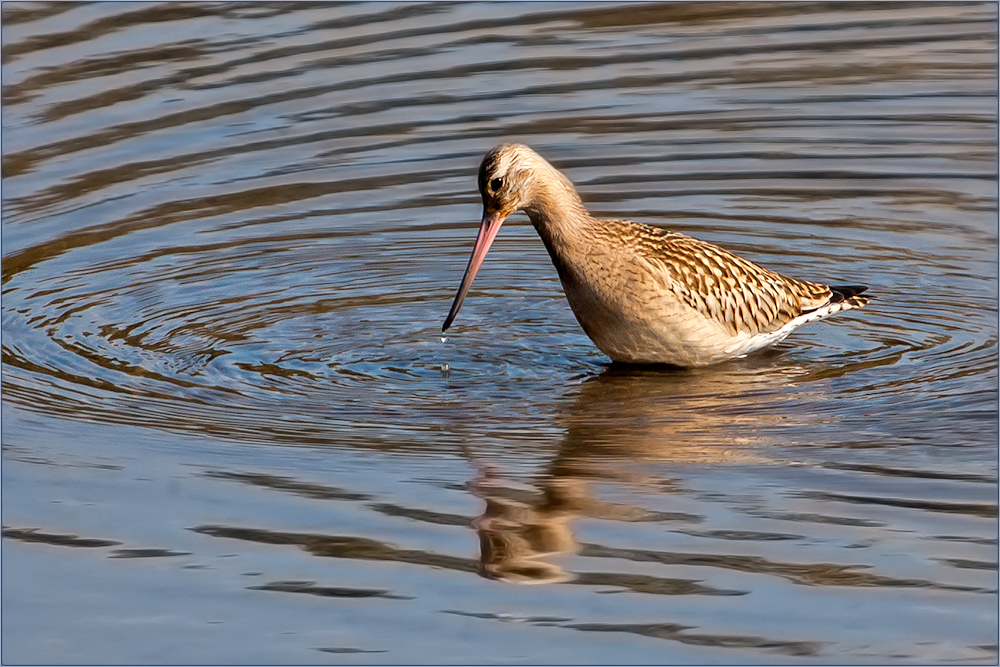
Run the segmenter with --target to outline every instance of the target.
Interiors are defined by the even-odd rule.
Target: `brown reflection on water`
[[[678,493],[669,479],[646,476],[635,467],[643,461],[689,464],[767,463],[768,459],[754,449],[775,439],[774,425],[791,420],[795,405],[783,407],[771,393],[779,389],[794,403],[794,379],[805,371],[780,364],[781,353],[774,353],[761,359],[698,372],[670,372],[614,366],[585,381],[559,421],[566,431],[558,452],[533,491],[506,484],[497,470],[486,467],[468,488],[486,503],[483,513],[473,522],[481,543],[481,575],[511,583],[573,583],[620,586],[638,592],[679,594],[740,595],[748,592],[720,590],[687,580],[623,575],[610,578],[603,573],[569,573],[558,562],[567,554],[677,566],[714,567],[728,570],[777,576],[802,585],[907,588],[926,588],[984,593],[982,588],[938,583],[927,579],[893,577],[864,571],[869,565],[781,562],[754,555],[681,553],[579,543],[571,524],[580,517],[631,522],[701,522],[702,516],[657,512],[593,498],[589,483],[597,481],[645,485],[659,494]],[[805,492],[799,496],[988,517],[996,516],[996,505],[972,503],[950,503]],[[726,541],[804,540],[801,535],[744,531],[681,532]],[[814,514],[798,515],[776,513],[773,518],[811,523],[879,527],[879,522]],[[765,516],[759,509],[748,513]]]
[[[486,510],[472,523],[479,535],[482,552],[480,574],[489,578],[520,584],[557,583],[572,581],[577,584],[615,586],[638,592],[659,594],[744,595],[750,591],[718,589],[693,580],[614,573],[569,573],[556,562],[558,556],[572,553],[591,558],[604,558],[681,567],[707,567],[733,571],[777,576],[801,585],[852,587],[918,588],[985,593],[990,591],[978,587],[944,584],[925,579],[887,576],[864,571],[871,566],[828,563],[802,563],[782,562],[762,557],[723,553],[709,554],[612,547],[577,542],[571,523],[581,517],[634,521],[665,521],[675,517],[597,500],[589,496],[586,482],[582,479],[550,475],[539,482],[539,494],[513,493],[501,484],[493,483],[488,493],[481,481],[474,492],[486,502]],[[741,534],[709,534],[715,539],[760,541],[797,539],[801,536],[749,532]]]
[[[766,351],[751,358],[708,369],[666,370],[612,365],[603,372],[583,382],[575,399],[558,420],[565,433],[553,466],[553,474],[582,476],[602,457],[624,460],[652,460],[688,463],[752,462],[766,460],[754,448],[772,441],[766,430],[793,421],[796,380],[806,375],[806,370],[783,360],[781,352]]]
[[[585,494],[584,485],[576,480],[545,480],[541,485],[542,493],[539,499],[512,498],[500,485],[491,485],[488,474],[472,482],[470,486],[474,494],[485,502],[484,512],[472,522],[479,538],[481,552],[479,573],[484,577],[512,583],[557,583],[571,580],[575,577],[557,564],[545,559],[549,556],[574,552],[579,548],[568,524],[580,514],[577,500]]]
[[[609,587],[641,593],[661,595],[746,595],[748,591],[720,589],[692,579],[619,572],[598,571],[575,573],[567,571],[559,562],[560,556],[582,552],[573,531],[571,522],[582,517],[631,522],[650,522],[669,521],[698,522],[700,517],[678,513],[655,512],[632,506],[600,500],[590,494],[587,482],[577,478],[549,475],[538,481],[538,493],[515,488],[488,472],[470,484],[470,490],[487,504],[483,513],[471,523],[478,535],[481,549],[479,575],[513,584],[547,584],[571,582],[579,585]]]

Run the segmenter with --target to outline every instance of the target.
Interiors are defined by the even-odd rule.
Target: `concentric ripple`
[[[990,7],[973,4],[824,12],[818,24],[784,11],[737,5],[725,18],[688,7],[646,8],[632,22],[605,8],[450,6],[153,5],[127,9],[101,5],[45,10],[5,6],[5,118],[3,349],[5,397],[33,409],[69,416],[283,441],[356,442],[355,430],[395,443],[460,442],[475,423],[507,431],[514,403],[517,423],[547,425],[579,394],[578,383],[607,366],[569,314],[548,259],[523,217],[510,220],[451,336],[442,341],[437,330],[464,264],[478,215],[474,176],[480,154],[499,139],[528,141],[567,171],[595,212],[645,220],[716,241],[776,269],[814,279],[870,283],[876,299],[868,310],[793,335],[783,353],[671,382],[671,395],[692,398],[725,386],[729,411],[769,402],[773,412],[829,412],[815,397],[834,391],[851,404],[877,406],[877,422],[901,439],[935,437],[945,413],[951,436],[977,440],[996,401],[995,168]],[[75,59],[40,70],[32,60],[59,44],[75,44]],[[203,25],[230,21],[236,32],[197,32],[175,42],[169,26]],[[655,392],[662,379],[636,378],[637,394]],[[643,49],[622,51],[619,40],[642,38]],[[711,415],[718,401],[704,399],[691,407]],[[855,431],[870,424],[840,407]],[[533,73],[512,88],[506,72]],[[913,420],[927,419],[929,431],[913,434]],[[124,44],[142,34],[142,48]]]
[[[3,655],[11,663],[262,662],[300,665],[339,654],[388,662],[649,663],[995,663],[997,368],[997,7],[995,3],[569,3],[3,3],[2,357],[5,607],[16,604]],[[680,371],[612,366],[577,325],[543,245],[523,214],[507,220],[453,328],[440,330],[468,259],[481,212],[475,177],[483,153],[503,140],[528,143],[572,178],[593,214],[640,220],[712,241],[789,276],[870,287],[871,304],[797,331],[775,349],[712,368]]]

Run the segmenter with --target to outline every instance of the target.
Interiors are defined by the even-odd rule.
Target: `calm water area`
[[[2,6],[2,661],[21,664],[997,664],[998,365],[997,3],[620,3],[4,2]],[[447,338],[440,329],[466,266],[482,213],[475,175],[485,151],[507,140],[527,143],[566,173],[594,215],[635,219],[711,241],[786,275],[829,283],[870,285],[871,305],[800,329],[773,349],[712,368],[676,370],[612,366],[578,327],[544,247],[523,213],[507,220]]]

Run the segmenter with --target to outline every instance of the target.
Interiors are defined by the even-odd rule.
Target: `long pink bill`
[[[488,214],[484,212],[479,232],[475,242],[470,260],[451,308],[442,328],[442,332],[446,331],[452,323],[458,312],[488,251],[505,219],[498,214]]]

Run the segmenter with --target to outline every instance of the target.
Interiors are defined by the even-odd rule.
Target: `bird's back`
[[[864,305],[868,298],[838,293],[826,285],[788,277],[757,265],[715,245],[675,232],[626,220],[596,220],[580,251],[591,271],[581,279],[591,284],[572,284],[564,274],[573,274],[573,270],[559,270],[571,304],[586,332],[612,358],[629,361],[660,361],[682,365],[699,365],[737,356],[780,340],[797,326],[840,310]]]
[[[788,277],[760,266],[716,245],[682,234],[623,220],[623,226],[633,231],[634,239],[630,244],[645,261],[658,268],[668,277],[668,283],[676,296],[697,311],[721,324],[732,333],[758,334],[775,331],[802,314],[823,306],[832,298],[831,288],[823,284]]]

